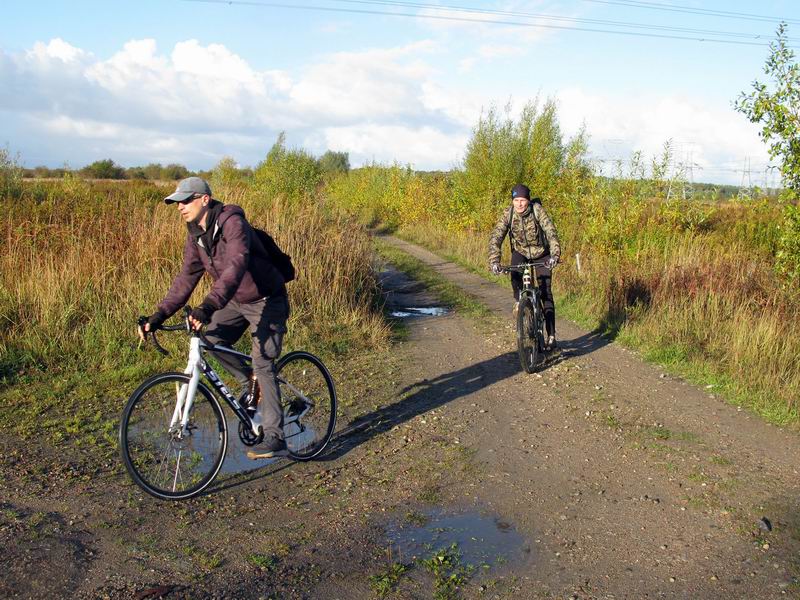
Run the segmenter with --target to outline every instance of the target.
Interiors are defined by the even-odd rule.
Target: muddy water
[[[391,317],[400,318],[406,318],[426,316],[441,316],[446,314],[450,311],[446,308],[438,306],[431,307],[399,307],[389,313]]]
[[[247,457],[246,452],[251,449],[242,443],[237,433],[238,421],[235,416],[228,419],[229,436],[228,441],[228,447],[225,459],[219,474],[230,474],[241,473],[260,468],[271,464],[280,460],[286,460],[282,458],[252,460]]]
[[[486,570],[493,567],[518,565],[531,559],[530,545],[511,523],[496,515],[477,511],[456,512],[440,508],[409,512],[387,526],[387,539],[397,560],[401,562],[409,562],[428,557],[438,550],[454,547],[458,553],[463,564]]]

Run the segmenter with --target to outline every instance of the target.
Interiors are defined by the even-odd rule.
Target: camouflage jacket
[[[514,213],[513,206],[506,208],[497,222],[491,234],[489,244],[489,264],[499,264],[501,255],[501,245],[505,236],[509,233],[512,249],[530,259],[536,259],[545,255],[549,245],[550,255],[559,258],[561,253],[560,245],[554,224],[543,208],[540,202],[533,199],[527,211],[521,215]]]

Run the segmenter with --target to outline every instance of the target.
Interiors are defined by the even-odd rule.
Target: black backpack
[[[264,231],[256,227],[252,227],[256,237],[260,243],[265,255],[279,272],[287,283],[295,279],[296,275],[296,271],[289,255],[283,252],[271,236]]]

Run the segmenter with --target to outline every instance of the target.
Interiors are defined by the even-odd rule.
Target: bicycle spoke
[[[307,353],[298,352],[290,354],[280,360],[278,380],[281,392],[284,415],[284,436],[290,453],[293,457],[303,460],[311,458],[321,452],[329,440],[334,428],[336,404],[333,382],[320,360]]]
[[[175,476],[173,482],[173,486],[172,491],[175,492],[177,488],[177,481],[179,476],[180,470],[180,463],[182,450],[177,453],[176,469],[175,472]]]
[[[227,443],[223,413],[210,392],[202,386],[198,387],[186,428],[168,428],[173,416],[178,396],[188,383],[188,376],[180,374],[165,374],[142,386],[132,397],[125,411],[121,428],[123,459],[134,480],[148,492],[159,497],[187,497],[195,494],[211,482],[221,466]]]

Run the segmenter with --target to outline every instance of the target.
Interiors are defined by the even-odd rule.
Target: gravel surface
[[[31,598],[433,598],[782,598],[798,596],[800,518],[798,514],[798,434],[779,429],[640,360],[635,354],[566,322],[557,323],[562,348],[538,374],[526,375],[519,369],[510,314],[510,292],[406,242],[386,236],[384,240],[423,261],[480,300],[494,312],[481,322],[454,314],[406,318],[404,338],[387,352],[351,358],[336,371],[342,406],[337,434],[323,460],[307,463],[277,462],[221,479],[207,495],[187,502],[159,502],[139,492],[116,462],[92,462],[85,448],[49,445],[36,439],[0,438],[0,543],[5,551],[0,597]],[[415,561],[393,545],[388,532],[426,525],[431,515],[458,523],[471,514],[514,534],[518,557],[481,566],[447,561],[432,544],[430,562]],[[437,299],[402,274],[388,267],[383,277],[390,307],[432,307]],[[468,545],[471,532],[437,531],[444,544],[450,534]]]

